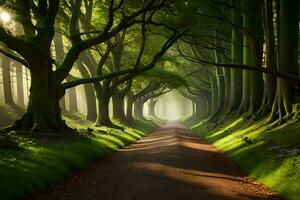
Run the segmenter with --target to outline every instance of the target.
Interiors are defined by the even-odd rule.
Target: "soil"
[[[201,140],[177,122],[170,122],[153,132],[139,141],[131,145],[95,162],[84,169],[75,173],[66,180],[49,189],[46,193],[36,195],[36,200],[47,200],[51,199],[60,200],[122,200],[274,200],[281,199],[265,187],[255,182],[248,177],[228,158],[223,153],[218,151],[211,145]]]

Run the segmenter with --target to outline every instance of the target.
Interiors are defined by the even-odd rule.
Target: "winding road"
[[[66,180],[51,188],[48,192],[37,195],[36,199],[41,200],[51,199],[60,200],[172,200],[271,200],[279,199],[266,188],[255,182],[243,174],[235,164],[223,154],[215,149],[212,145],[208,144],[192,134],[191,131],[185,128],[179,122],[169,122],[157,130],[137,142],[90,165],[86,168],[76,173]]]

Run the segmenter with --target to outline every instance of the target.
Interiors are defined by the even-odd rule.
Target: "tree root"
[[[67,126],[64,120],[57,120],[55,124],[54,125],[49,124],[45,121],[45,126],[39,126],[34,122],[32,117],[29,116],[31,115],[25,114],[22,118],[16,121],[15,124],[5,127],[2,129],[0,131],[1,134],[7,134],[13,131],[20,133],[23,135],[36,134],[36,133],[43,134],[47,133],[52,134],[56,133],[61,134],[77,133],[77,130]]]
[[[293,114],[293,120],[298,121],[296,122],[300,121],[300,103],[296,103],[298,104],[294,104],[293,107],[293,112],[292,110]]]
[[[257,121],[265,117],[270,113],[271,109],[270,107],[266,105],[262,105],[260,109],[256,112],[252,118],[253,121]]]

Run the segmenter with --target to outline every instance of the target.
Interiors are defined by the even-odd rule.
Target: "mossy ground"
[[[50,136],[46,137],[37,137],[34,135],[27,135],[11,134],[12,139],[17,142],[20,148],[19,150],[11,150],[0,148],[0,200],[15,199],[19,199],[27,197],[34,194],[35,192],[44,190],[53,184],[58,182],[70,175],[75,170],[82,168],[92,161],[100,158],[119,148],[121,148],[137,140],[157,127],[155,123],[151,121],[137,121],[137,129],[125,128],[124,131],[103,127],[95,128],[92,122],[83,120],[82,115],[72,115],[65,112],[64,118],[69,126],[77,129],[80,134],[75,134],[69,137],[64,136],[63,138]]]
[[[300,196],[300,124],[292,121],[286,123],[280,126],[274,126],[274,124],[265,125],[265,119],[255,122],[246,122],[241,118],[226,121],[211,130],[209,124],[202,123],[194,124],[190,121],[186,121],[186,124],[192,128],[193,132],[214,145],[219,149],[223,151],[237,163],[243,171],[259,182],[264,184],[285,198],[291,200],[298,200]]]

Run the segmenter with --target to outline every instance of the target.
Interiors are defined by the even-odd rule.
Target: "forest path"
[[[235,164],[223,154],[219,152],[212,146],[202,141],[191,133],[191,131],[185,128],[179,122],[169,122],[156,131],[150,134],[139,141],[111,155],[97,161],[81,171],[75,173],[72,177],[53,187],[47,192],[43,194],[39,194],[36,198],[40,200],[48,199],[63,200],[154,200],[251,200],[267,200],[276,199],[269,190],[252,181],[243,174]]]

